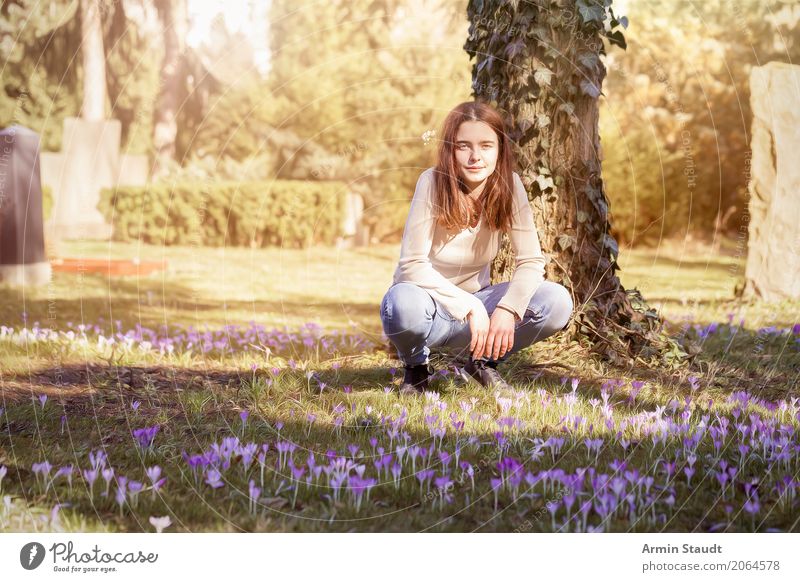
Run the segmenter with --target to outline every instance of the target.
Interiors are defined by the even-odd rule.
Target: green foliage
[[[17,0],[0,4],[0,61],[3,65],[0,80],[0,126],[23,125],[39,133],[43,150],[56,150],[60,147],[63,118],[79,112],[81,94],[79,68],[80,58],[69,59],[73,55],[80,55],[80,21],[75,17],[78,3],[61,0],[45,3],[34,0]]]
[[[333,244],[340,233],[344,210],[345,185],[337,182],[277,181],[266,182],[194,182],[170,184],[157,183],[144,187],[124,187],[103,190],[99,209],[114,226],[114,239],[121,241],[133,240],[161,245],[243,246],[260,247],[275,246],[305,248],[313,244]]]
[[[141,25],[126,15],[123,2],[115,2],[104,15],[104,41],[106,57],[106,76],[111,118],[120,120],[121,126],[121,141],[123,150],[130,154],[150,154],[153,127],[153,115],[159,84],[159,76],[163,50],[162,43],[154,42],[154,38],[143,31]]]
[[[749,136],[752,120],[750,97],[750,68],[772,61],[797,62],[800,58],[800,44],[797,32],[800,5],[764,2],[760,0],[710,0],[695,4],[638,2],[630,3],[629,16],[636,25],[628,30],[629,50],[624,53],[618,51],[607,57],[608,78],[604,86],[609,98],[603,101],[600,117],[603,148],[603,176],[611,204],[613,233],[620,241],[654,243],[671,236],[720,237],[714,230],[719,218],[728,215],[730,221],[718,225],[729,235],[737,233],[748,199]]]

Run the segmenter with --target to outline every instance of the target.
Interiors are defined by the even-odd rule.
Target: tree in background
[[[721,230],[737,231],[747,202],[747,161],[751,121],[749,76],[751,68],[771,61],[800,62],[800,3],[765,2],[761,0],[709,0],[705,2],[635,2],[630,5],[631,28],[625,33],[630,50],[608,55],[607,98],[600,116],[604,141],[604,177],[611,202],[615,238],[625,242],[657,242],[665,236],[694,236],[720,240]]]
[[[138,14],[150,3],[90,0],[82,4],[77,0],[61,0],[45,3],[34,0],[14,0],[0,4],[0,58],[3,64],[2,87],[0,94],[0,125],[22,124],[40,133],[44,150],[55,151],[60,149],[64,117],[81,115],[81,108],[93,111],[94,116],[105,109],[106,95],[110,101],[109,117],[121,120],[123,149],[137,153],[146,153],[150,150],[152,121],[146,113],[153,110],[158,83],[154,61],[158,56],[158,43],[152,31],[148,31],[142,18],[129,19],[125,7]],[[91,44],[81,42],[85,35],[83,11],[91,8],[94,25]],[[96,37],[98,17],[102,26],[102,39]],[[85,74],[87,58],[91,71]],[[83,105],[85,96],[92,104]],[[98,70],[98,63],[103,63],[103,70]]]
[[[466,1],[455,3],[443,0],[341,0],[303,5],[287,0],[273,0],[270,19],[270,44],[272,55],[268,98],[273,109],[270,125],[278,132],[291,130],[302,149],[290,151],[276,169],[278,176],[345,180],[365,198],[365,222],[372,228],[374,238],[397,237],[401,233],[409,198],[420,171],[432,163],[433,148],[423,149],[421,136],[427,131],[436,129],[451,107],[469,97],[469,62],[462,48],[467,26],[465,16]]]
[[[152,140],[154,111],[159,87],[159,73],[163,52],[155,9],[150,3],[132,0],[114,2],[104,15],[104,41],[106,57],[106,84],[111,107],[110,117],[119,120],[121,125],[121,140],[125,153],[152,154]]]
[[[83,119],[90,121],[100,121],[105,119],[105,108],[107,95],[106,80],[106,70],[101,13],[104,8],[105,0],[80,0],[81,16],[81,30],[82,38],[81,49],[83,68],[83,85],[81,115]]]
[[[19,124],[30,128],[39,133],[43,149],[59,150],[61,141],[61,125],[64,117],[77,114],[80,110],[81,96],[80,58],[65,58],[65,54],[80,56],[81,30],[77,1],[55,0],[46,5],[38,0],[13,0],[0,3],[0,59],[2,70],[0,77],[0,126]]]
[[[632,356],[646,360],[685,355],[678,344],[661,333],[662,323],[655,310],[649,308],[636,290],[625,291],[617,274],[618,245],[610,231],[609,207],[602,180],[599,129],[599,98],[606,69],[599,57],[605,53],[604,39],[625,49],[625,40],[620,28],[627,26],[627,18],[615,18],[610,0],[541,0],[533,3],[502,0],[471,0],[467,11],[471,24],[465,48],[476,61],[473,67],[473,85],[475,97],[489,102],[505,114],[523,183],[531,196],[543,248],[553,259],[547,266],[548,278],[566,285],[575,294],[576,313],[572,327],[582,337],[588,338],[594,350],[611,361],[622,363]],[[510,279],[514,264],[509,241],[506,237],[492,269],[492,283]]]
[[[154,178],[165,175],[176,159],[176,147],[178,131],[178,111],[188,96],[187,83],[188,72],[185,65],[186,37],[188,30],[188,14],[186,0],[154,0],[160,23],[164,50],[161,68],[158,98],[154,112],[153,133],[153,141],[154,157],[152,170]]]

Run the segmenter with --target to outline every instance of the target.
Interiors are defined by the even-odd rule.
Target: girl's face
[[[482,183],[494,172],[499,152],[498,137],[492,128],[483,121],[465,121],[460,125],[456,135],[455,144],[455,150],[456,162],[462,178],[469,187],[474,188]]]

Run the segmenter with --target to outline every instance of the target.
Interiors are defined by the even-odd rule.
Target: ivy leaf
[[[518,39],[513,42],[509,44],[506,48],[505,52],[509,60],[515,59],[513,58],[522,52],[526,47],[525,43],[522,39]]]
[[[545,67],[537,68],[534,73],[534,78],[536,82],[539,86],[550,86],[553,73],[551,70]]]
[[[599,57],[597,54],[587,52],[583,52],[578,57],[578,62],[584,67],[590,71],[596,73],[600,64]]]
[[[549,33],[548,29],[540,26],[532,29],[527,32],[527,36],[530,38],[532,37],[543,43],[549,44]]]
[[[589,218],[589,214],[586,212],[582,210],[578,210],[577,213],[577,219],[579,223],[583,223],[587,221]]]
[[[629,18],[628,20],[627,16],[622,16],[621,18],[620,16],[619,23],[626,29],[627,29],[629,22]]]
[[[562,250],[565,250],[571,247],[576,240],[576,237],[563,233],[557,237],[558,243]]]
[[[558,106],[558,110],[563,111],[569,115],[573,115],[574,113],[574,105],[570,102],[564,102]]]
[[[603,234],[603,247],[608,248],[615,258],[619,253],[618,244],[616,240],[612,236],[607,233]]]
[[[585,79],[580,82],[580,87],[584,94],[596,99],[600,94],[600,90],[591,82]]]
[[[547,114],[541,113],[537,114],[536,123],[537,128],[540,129],[547,127],[550,123],[550,118]]]
[[[605,11],[603,7],[595,5],[589,5],[586,0],[578,0],[577,5],[579,11],[582,17],[584,25],[592,21],[603,22],[605,15]]]
[[[625,51],[627,47],[626,41],[622,32],[618,30],[607,34],[607,37],[612,45],[616,45],[620,47]]]
[[[554,186],[553,178],[540,175],[536,177],[536,181],[541,191],[543,191]]]

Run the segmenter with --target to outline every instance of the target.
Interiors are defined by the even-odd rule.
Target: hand
[[[494,311],[491,317],[488,334],[485,345],[485,356],[495,361],[500,357],[506,354],[514,345],[514,337],[516,322],[516,318],[514,314],[503,308],[498,307]],[[476,357],[483,357],[479,355]]]
[[[470,328],[471,337],[470,350],[473,359],[477,359],[483,351],[489,330],[490,320],[485,308],[472,310],[467,316]]]

